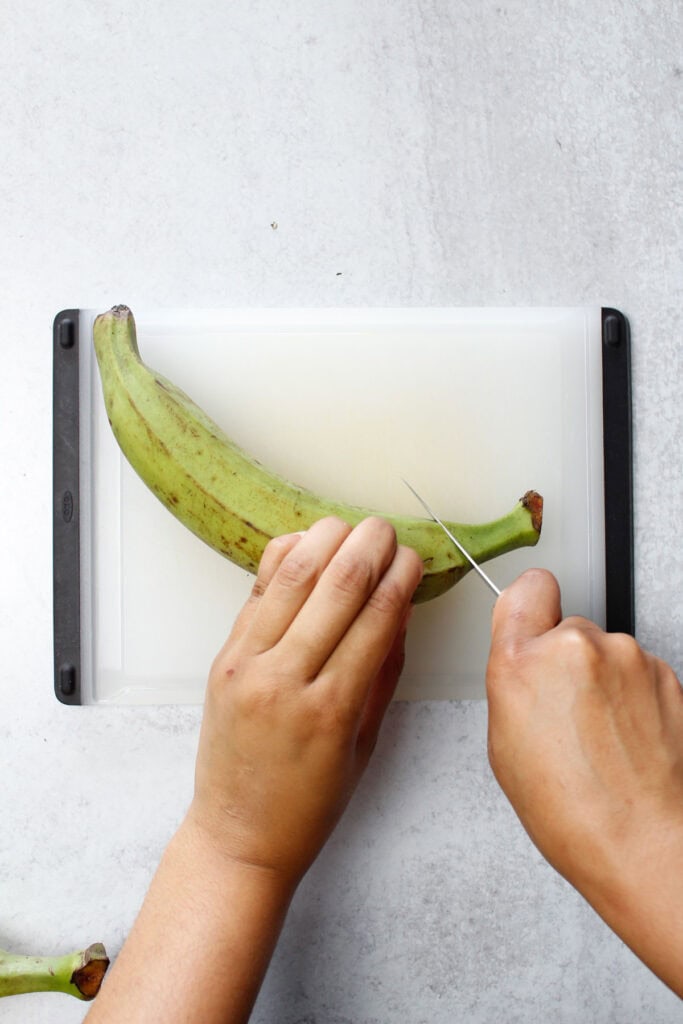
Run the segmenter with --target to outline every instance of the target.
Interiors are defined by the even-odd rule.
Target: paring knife
[[[499,596],[501,591],[492,581],[476,562],[460,542],[436,515],[424,500],[417,492],[408,481],[402,478],[405,484],[421,504],[432,520],[439,525],[461,553],[466,558],[482,579],[495,594]]]

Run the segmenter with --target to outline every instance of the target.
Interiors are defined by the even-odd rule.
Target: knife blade
[[[466,558],[482,579],[495,594],[499,596],[501,591],[483,570],[459,541],[433,511],[425,501],[408,481],[402,478],[404,483],[418,500],[430,517],[446,534],[460,552]]]

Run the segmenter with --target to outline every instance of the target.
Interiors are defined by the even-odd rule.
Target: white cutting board
[[[604,625],[605,607],[601,345],[601,310],[597,308],[481,309],[134,311],[142,359],[188,392],[236,441],[267,466],[295,482],[332,497],[386,511],[422,514],[400,477],[408,478],[443,519],[480,522],[505,514],[528,488],[538,490],[546,501],[540,543],[486,563],[489,574],[502,587],[531,564],[549,568],[561,580],[564,612],[584,614]],[[249,592],[253,578],[203,544],[173,518],[139,480],[120,453],[107,422],[91,342],[95,311],[80,311],[81,386],[82,700],[88,703],[192,703],[201,701],[210,664]],[[402,699],[482,698],[493,596],[472,572],[448,594],[417,608],[410,626],[406,666],[396,696]]]

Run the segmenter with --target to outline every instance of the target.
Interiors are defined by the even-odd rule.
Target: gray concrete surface
[[[633,338],[637,606],[639,638],[682,671],[682,341],[681,174],[682,8],[672,0],[420,2],[304,2],[92,3],[75,0],[56,5],[30,1],[4,10],[0,84],[0,275],[4,294],[0,406],[3,507],[0,643],[4,658],[1,733],[0,947],[51,952],[99,939],[117,953],[165,843],[189,800],[200,709],[66,709],[51,694],[51,320],[63,307],[287,305],[614,305],[630,316]],[[370,770],[335,835],[299,891],[253,1017],[256,1024],[591,1024],[665,1024],[680,1020],[680,1005],[535,852],[492,778],[485,756],[485,703],[394,704]],[[29,996],[3,1002],[0,1017],[11,1024],[80,1022],[86,1007],[61,996]]]

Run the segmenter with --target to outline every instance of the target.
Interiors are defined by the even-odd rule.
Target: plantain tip
[[[85,1000],[92,1000],[98,993],[110,962],[103,944],[95,943],[82,952],[82,963],[73,972],[70,979]]]
[[[112,319],[125,320],[132,317],[133,315],[129,307],[123,304],[119,304],[114,306],[106,312],[98,314],[95,318],[95,324],[99,323],[103,321]]]
[[[543,512],[543,497],[537,492],[533,490],[528,490],[520,500],[522,505],[530,512],[532,519],[532,527],[540,534],[542,526]]]

